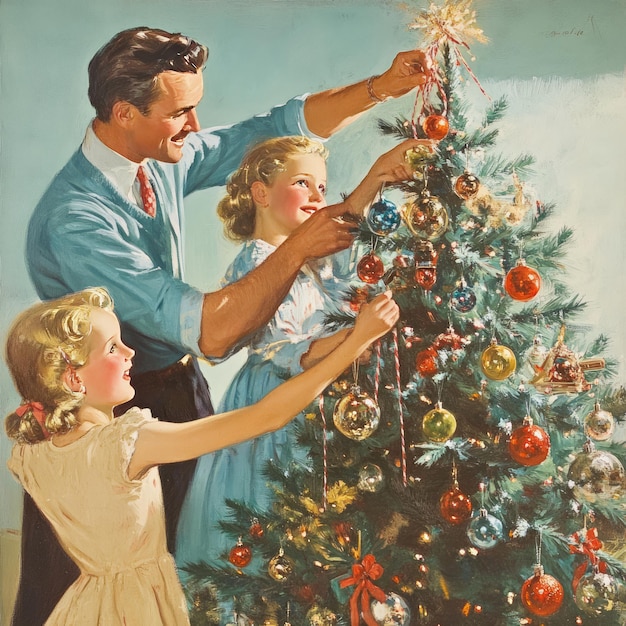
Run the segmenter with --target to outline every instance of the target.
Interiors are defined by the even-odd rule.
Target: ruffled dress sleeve
[[[259,362],[271,361],[274,369],[278,375],[286,378],[302,373],[301,358],[309,350],[312,342],[336,332],[326,327],[326,316],[328,311],[339,306],[345,297],[345,284],[333,277],[333,262],[330,256],[327,261],[307,264],[302,269],[294,281],[287,295],[267,325],[244,340],[243,344],[249,348],[249,360]],[[237,281],[263,262],[277,248],[261,240],[254,240],[246,243],[224,277],[223,286]]]

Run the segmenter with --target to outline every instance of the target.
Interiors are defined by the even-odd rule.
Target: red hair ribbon
[[[574,573],[572,581],[572,587],[575,592],[581,578],[585,573],[590,562],[593,568],[597,567],[599,571],[604,573],[607,568],[606,563],[602,562],[595,552],[601,549],[603,545],[598,536],[598,532],[596,528],[590,528],[585,530],[574,533],[570,538],[570,552],[572,553],[585,555],[590,560],[584,562],[577,567]]]
[[[370,605],[370,595],[380,602],[386,601],[386,593],[371,582],[382,576],[384,570],[382,566],[376,562],[375,557],[371,554],[366,554],[361,563],[357,563],[352,566],[352,576],[341,581],[339,586],[342,588],[352,585],[357,585],[350,599],[350,604],[351,626],[359,626],[359,612],[358,603],[359,597],[361,602],[361,611],[363,619],[368,626],[377,626],[378,622],[374,618],[371,612]]]
[[[51,434],[45,426],[45,421],[46,413],[42,404],[38,402],[27,402],[16,409],[15,412],[21,419],[27,411],[30,410],[38,423],[46,439],[50,438]]]

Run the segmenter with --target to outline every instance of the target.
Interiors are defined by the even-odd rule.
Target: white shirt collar
[[[82,152],[89,162],[102,172],[118,191],[133,204],[137,204],[140,197],[136,188],[139,186],[135,184],[139,164],[129,160],[108,147],[98,138],[93,130],[91,122],[87,129],[82,145]]]

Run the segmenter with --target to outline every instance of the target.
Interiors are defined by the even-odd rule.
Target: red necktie
[[[156,213],[156,197],[152,186],[143,166],[139,166],[137,173],[137,177],[140,184],[140,191],[144,210],[150,217],[154,217]]]

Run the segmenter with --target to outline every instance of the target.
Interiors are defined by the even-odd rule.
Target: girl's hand
[[[375,298],[369,303],[363,305],[357,317],[353,333],[366,341],[371,342],[385,334],[393,327],[399,318],[399,308],[393,299],[391,291],[386,291]]]
[[[410,139],[404,141],[378,158],[370,170],[368,177],[372,177],[380,184],[388,182],[393,183],[405,180],[409,180],[413,177],[414,171],[407,156],[407,152],[418,147],[426,148],[430,153],[434,152],[437,142],[427,139]]]
[[[352,193],[346,199],[343,204],[344,211],[357,216],[361,216],[379,192],[384,183],[393,183],[413,179],[414,171],[407,153],[415,148],[425,149],[429,152],[434,152],[436,141],[425,139],[408,139],[398,145],[378,158],[366,176]]]

